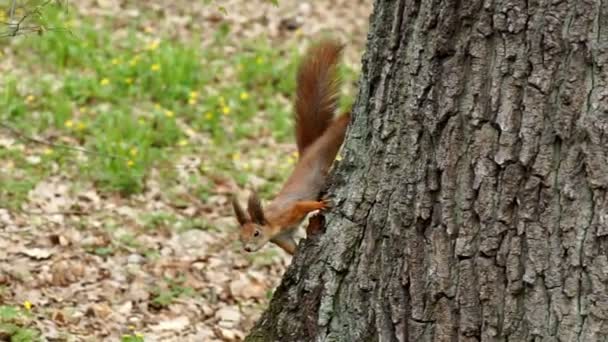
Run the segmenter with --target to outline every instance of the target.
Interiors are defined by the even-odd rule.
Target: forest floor
[[[295,67],[305,46],[326,32],[346,42],[343,107],[353,102],[372,1],[328,0],[309,2],[279,0],[277,7],[270,1],[157,1],[84,0],[70,3],[69,8],[48,4],[37,13],[31,12],[36,0],[16,9],[16,16],[31,15],[22,29],[40,33],[0,39],[0,221],[0,340],[25,341],[235,341],[243,338],[264,309],[291,259],[274,245],[252,254],[243,253],[236,239],[236,225],[227,196],[240,189],[256,188],[267,199],[278,187],[295,162],[290,102],[293,92]],[[0,1],[0,23],[7,21],[9,0]]]

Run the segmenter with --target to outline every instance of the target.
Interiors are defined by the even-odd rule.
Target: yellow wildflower
[[[150,69],[155,72],[160,70],[161,68],[160,64],[156,63],[152,65],[151,65]]]
[[[133,83],[133,79],[129,77],[125,79],[125,83],[130,85],[131,84]]]
[[[156,110],[160,110],[161,107],[160,104],[156,103],[154,103],[154,107]]]
[[[246,92],[241,92],[240,97],[241,100],[247,100],[249,98],[249,94]]]
[[[292,154],[293,158],[298,158],[299,156],[299,155],[298,151],[294,151]]]
[[[68,128],[72,128],[73,126],[73,121],[71,120],[67,120],[66,122],[65,120],[64,126]]]
[[[233,161],[237,161],[240,160],[240,154],[238,153],[233,153],[232,155],[232,159]]]
[[[342,156],[341,155],[337,155],[335,159],[338,161],[341,161],[342,160]]]
[[[121,61],[117,58],[113,58],[111,61],[112,65],[118,65],[120,62]]]
[[[208,121],[209,120],[213,119],[213,113],[209,112],[208,111],[205,115],[205,117]]]
[[[26,300],[25,300],[23,304],[24,308],[28,311],[30,311],[32,307],[32,303],[30,301]]]
[[[295,163],[296,159],[291,156],[289,156],[287,160],[287,163],[291,165]]]
[[[108,78],[103,78],[100,82],[101,85],[104,86],[109,84],[110,82]]]
[[[251,165],[248,163],[244,163],[243,166],[244,170],[248,171],[251,170]]]
[[[179,146],[186,146],[188,143],[189,142],[185,139],[181,139],[178,143]]]
[[[134,335],[139,338],[143,338],[144,335],[140,332],[135,332]]]
[[[135,55],[130,61],[129,63],[131,66],[135,66],[138,62],[141,57],[139,55]]]
[[[225,105],[222,109],[222,113],[225,115],[229,115],[231,110],[230,111],[230,107],[226,106]]]
[[[127,162],[127,167],[129,167],[129,168],[133,166],[134,165],[134,161],[129,159]]]
[[[159,46],[160,42],[159,40],[155,40],[148,44],[147,49],[153,51],[151,50],[156,50]]]
[[[49,148],[46,148],[43,152],[44,155],[49,155],[53,154],[53,150]]]
[[[264,58],[262,57],[257,57],[256,60],[256,64],[260,65],[264,63]]]
[[[25,100],[26,103],[30,103],[34,101],[35,100],[35,96],[33,95],[28,95]]]
[[[131,148],[129,152],[131,156],[136,156],[138,153],[138,149],[136,147],[132,147],[134,148]]]
[[[190,91],[189,96],[191,98],[197,98],[199,94],[197,91]]]
[[[169,118],[174,116],[174,112],[170,110],[165,110],[164,115],[165,113],[165,116],[169,117]]]
[[[83,122],[79,122],[77,126],[77,129],[79,130],[83,130],[87,127],[86,126]]]
[[[192,105],[196,104],[197,102],[195,98],[190,98],[188,101],[189,104]]]

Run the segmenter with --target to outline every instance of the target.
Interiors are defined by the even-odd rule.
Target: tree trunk
[[[428,0],[376,0],[372,17],[358,96],[342,159],[336,170],[332,186],[335,208],[326,215],[326,233],[303,241],[268,309],[246,340],[250,341],[608,341],[608,1],[604,0]]]

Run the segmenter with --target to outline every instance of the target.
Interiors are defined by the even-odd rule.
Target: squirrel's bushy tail
[[[300,154],[324,133],[331,123],[338,104],[340,82],[338,76],[337,70],[343,47],[338,41],[326,39],[310,47],[297,71],[295,109],[295,120],[296,124],[295,131],[297,147]]]

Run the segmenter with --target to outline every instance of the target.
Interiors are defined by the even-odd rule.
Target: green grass
[[[8,72],[0,83],[0,119],[25,133],[74,145],[79,145],[95,153],[82,156],[72,151],[28,144],[28,153],[40,155],[43,162],[35,168],[26,166],[21,156],[1,150],[3,160],[7,155],[25,174],[16,178],[0,173],[0,181],[5,184],[0,191],[0,201],[8,200],[13,207],[25,200],[27,192],[55,165],[74,179],[93,182],[102,191],[119,193],[126,196],[142,192],[153,168],[173,167],[181,154],[194,153],[205,155],[203,167],[188,182],[196,196],[203,200],[212,192],[212,186],[206,179],[215,175],[236,180],[239,185],[246,186],[250,174],[254,171],[270,181],[263,191],[271,191],[289,168],[254,169],[245,161],[254,153],[265,155],[276,153],[271,146],[254,146],[259,138],[270,134],[277,142],[293,141],[290,100],[294,92],[295,71],[300,57],[292,45],[278,50],[265,41],[240,41],[238,51],[227,55],[223,47],[230,36],[230,27],[222,24],[213,34],[213,44],[203,50],[197,37],[182,42],[166,37],[139,32],[132,26],[122,39],[113,39],[110,19],[102,30],[92,22],[93,18],[76,17],[77,11],[50,5],[42,10],[41,20],[48,28],[69,26],[69,30],[46,31],[44,35],[28,35],[11,40],[11,50],[23,69],[21,74]],[[163,183],[183,182],[175,172],[163,172]],[[203,144],[191,140],[193,135],[206,137]],[[347,80],[355,77],[344,69],[343,74]]]
[[[164,284],[158,287],[154,287],[151,291],[153,298],[151,303],[154,308],[158,309],[166,307],[173,303],[177,298],[184,297],[193,296],[195,293],[194,289],[184,285],[186,279],[182,277],[178,277],[174,279],[166,278]]]
[[[0,305],[0,336],[8,336],[11,342],[27,342],[40,341],[40,333],[36,330],[28,326],[32,323],[32,317],[29,312],[18,307],[6,305]]]
[[[123,335],[121,338],[121,342],[144,342],[144,336],[137,333],[133,333],[131,336],[131,334],[127,335]]]

